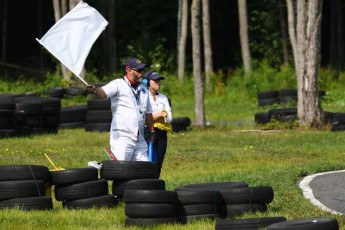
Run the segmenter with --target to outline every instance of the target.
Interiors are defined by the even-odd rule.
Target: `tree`
[[[247,5],[246,0],[238,0],[239,20],[240,36],[240,40],[242,56],[243,63],[245,72],[247,73],[251,72],[251,58],[249,46],[248,31],[247,11]]]
[[[210,85],[210,81],[211,75],[213,72],[212,50],[211,34],[210,29],[211,31],[210,26],[209,5],[209,0],[202,0],[202,12],[203,30],[204,50],[205,70],[205,82],[207,87],[211,86]]]
[[[200,0],[192,0],[191,13],[191,26],[192,36],[193,68],[195,96],[195,125],[201,127],[205,127],[204,99],[203,92],[203,83],[201,75],[201,69],[200,46]]]
[[[188,0],[182,0],[181,15],[181,33],[178,42],[178,78],[180,82],[182,82],[185,68],[185,64],[186,46],[187,35],[188,15]]]
[[[287,5],[288,19],[288,30],[290,39],[290,43],[292,48],[294,64],[295,69],[297,69],[297,63],[298,59],[297,54],[296,33],[295,16],[295,10],[292,0],[286,0]]]
[[[320,63],[321,23],[321,16],[322,0],[299,0],[297,3],[297,55],[298,59],[297,63],[297,80],[298,102],[298,118],[301,126],[312,127],[319,128],[322,123],[322,113],[318,93],[318,72]]]

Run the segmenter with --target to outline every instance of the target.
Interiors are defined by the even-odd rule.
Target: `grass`
[[[345,133],[341,132],[293,130],[268,132],[242,131],[221,127],[200,130],[193,128],[187,132],[170,134],[168,150],[161,177],[166,183],[167,190],[172,190],[177,186],[201,182],[224,181],[245,181],[251,186],[268,185],[273,187],[276,196],[265,213],[245,214],[239,218],[271,216],[284,216],[288,219],[294,219],[308,217],[336,217],[340,223],[341,229],[345,229],[345,217],[336,216],[320,210],[304,198],[301,191],[296,184],[302,177],[319,172],[345,169],[344,153],[345,145],[344,141]],[[1,164],[34,164],[45,165],[52,169],[52,167],[42,153],[47,153],[55,164],[64,168],[87,167],[87,162],[93,160],[100,161],[104,159],[101,147],[108,145],[108,133],[86,132],[82,129],[74,130],[60,130],[58,134],[47,134],[28,137],[0,139]],[[115,209],[64,210],[59,202],[54,199],[54,209],[50,211],[34,211],[28,212],[16,210],[10,210],[0,211],[0,228],[5,229],[34,229],[38,228],[59,229],[141,229],[133,227],[129,228],[124,226],[124,204],[120,204]],[[186,225],[172,225],[160,226],[152,229],[214,229],[215,221],[207,220],[191,221]]]
[[[251,186],[268,185],[273,187],[275,194],[273,202],[269,204],[268,211],[263,213],[247,213],[237,218],[284,216],[288,219],[311,217],[336,217],[341,229],[345,229],[345,217],[334,215],[320,210],[303,197],[301,190],[296,185],[301,178],[314,173],[344,169],[345,132],[331,132],[326,128],[319,130],[304,130],[296,128],[280,129],[287,126],[272,124],[275,130],[267,131],[258,131],[267,127],[254,126],[254,114],[277,106],[259,108],[253,89],[246,90],[239,79],[235,84],[219,84],[213,92],[205,94],[205,106],[206,120],[216,125],[203,129],[192,128],[186,132],[169,134],[168,149],[162,172],[161,178],[165,180],[167,189],[172,190],[178,186],[194,183],[232,181],[244,181]],[[0,139],[0,165],[25,164],[33,164],[44,165],[53,168],[45,157],[44,152],[53,160],[56,165],[65,168],[86,167],[89,161],[104,161],[103,147],[109,145],[109,133],[87,132],[83,129],[62,129],[56,134],[45,134],[33,136]],[[7,229],[114,229],[142,229],[138,227],[125,227],[124,204],[120,204],[114,209],[66,210],[62,208],[61,203],[54,199],[54,209],[50,211],[40,211],[0,210],[0,229]],[[162,90],[172,101],[173,117],[189,116],[192,120],[195,118],[193,92],[190,81],[180,85],[178,81],[170,78],[169,82],[164,82]],[[325,89],[327,94],[322,102],[323,110],[333,112],[345,112],[345,91],[343,85],[332,82]],[[216,220],[199,220],[190,222],[186,225],[165,225],[152,228],[157,230],[166,229],[205,230],[214,229]],[[3,81],[0,85],[1,92],[10,91],[15,88],[23,92],[35,89],[34,83],[26,90],[18,87],[26,84],[16,84],[12,86]],[[85,103],[88,97],[62,101],[63,106]],[[256,86],[260,89],[280,89],[276,86]]]

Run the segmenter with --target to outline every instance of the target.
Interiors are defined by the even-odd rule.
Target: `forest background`
[[[249,42],[252,59],[252,67],[253,71],[250,76],[244,74],[242,67],[242,62],[239,32],[239,26],[238,1],[218,0],[209,2],[210,22],[213,56],[214,74],[210,83],[208,94],[215,101],[220,94],[226,94],[225,98],[238,93],[227,88],[237,88],[238,92],[245,91],[249,93],[248,100],[255,104],[255,97],[257,92],[263,90],[290,88],[296,88],[296,78],[293,68],[293,57],[287,33],[287,9],[285,0],[265,0],[259,1],[247,0]],[[193,85],[187,84],[192,77],[192,48],[191,29],[188,25],[185,67],[185,84],[180,84],[176,81],[177,75],[177,63],[179,27],[179,8],[182,1],[170,0],[162,2],[158,0],[145,1],[141,0],[111,0],[101,1],[89,0],[85,1],[99,11],[112,25],[114,35],[110,34],[110,25],[106,29],[94,45],[86,61],[86,78],[88,82],[106,81],[123,75],[123,63],[128,57],[138,56],[153,69],[157,70],[167,77],[165,93],[173,97],[180,94],[185,95],[187,91],[193,91]],[[55,23],[53,1],[20,1],[20,5],[15,1],[4,0],[0,2],[1,30],[1,44],[0,77],[3,81],[0,92],[31,90],[21,88],[26,80],[44,83],[36,89],[58,86],[62,84],[75,85],[81,84],[76,78],[72,77],[72,82],[59,81],[61,75],[58,70],[58,61],[49,53],[41,47],[35,38],[40,38]],[[319,89],[327,91],[326,100],[338,101],[341,106],[343,97],[339,91],[335,92],[334,88],[339,86],[343,79],[342,72],[344,65],[344,48],[343,44],[344,18],[340,15],[345,3],[335,0],[323,1],[322,9],[321,40],[321,66],[319,80]],[[116,52],[109,48],[109,37],[113,37],[116,44]],[[17,20],[19,15],[26,20]],[[109,65],[111,57],[114,65]],[[338,112],[342,108],[338,106]]]

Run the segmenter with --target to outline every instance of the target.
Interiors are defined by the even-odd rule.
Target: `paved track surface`
[[[340,170],[342,171],[337,171],[321,173],[316,174],[306,177],[299,182],[299,185],[303,192],[303,195],[308,199],[315,205],[321,209],[332,213],[341,215],[345,214],[345,170]]]

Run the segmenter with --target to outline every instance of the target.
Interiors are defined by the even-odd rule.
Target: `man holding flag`
[[[149,128],[152,141],[154,137],[154,132],[152,110],[150,102],[148,89],[143,85],[141,83],[146,64],[142,63],[138,58],[129,58],[125,65],[126,75],[122,78],[116,79],[111,81],[102,87],[96,87],[92,85],[88,85],[86,88],[88,92],[100,98],[110,98],[111,102],[112,120],[110,134],[110,142],[111,150],[115,155],[117,160],[134,161],[148,161],[148,147],[144,137],[144,130],[145,122]]]

